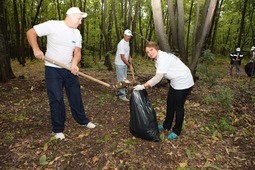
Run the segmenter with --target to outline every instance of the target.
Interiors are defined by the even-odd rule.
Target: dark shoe
[[[179,136],[177,135],[173,132],[172,132],[168,135],[168,139],[171,140],[175,139]]]

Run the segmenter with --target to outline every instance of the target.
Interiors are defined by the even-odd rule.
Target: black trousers
[[[187,97],[190,92],[192,87],[187,89],[179,90],[177,90],[173,89],[170,85],[167,98],[167,110],[165,119],[163,123],[164,130],[165,129],[169,130],[171,129],[174,118],[175,116],[175,124],[173,128],[173,132],[178,135],[180,135],[182,128],[184,117],[184,111],[185,113],[184,105]]]

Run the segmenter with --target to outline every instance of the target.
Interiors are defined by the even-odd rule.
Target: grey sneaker
[[[55,133],[53,132],[54,137],[57,139],[63,140],[65,137],[65,136],[62,132],[58,133]]]

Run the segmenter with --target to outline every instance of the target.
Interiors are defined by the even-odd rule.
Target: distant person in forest
[[[131,30],[127,29],[124,32],[123,39],[118,43],[117,48],[115,59],[115,63],[117,79],[118,82],[122,82],[123,80],[127,79],[127,69],[129,68],[131,72],[133,71],[132,62],[132,58],[130,54],[130,47],[129,42],[132,36],[132,34]],[[129,101],[126,96],[126,92],[124,88],[118,90],[118,95],[121,100],[129,102],[127,101]]]
[[[71,72],[65,69],[55,65],[49,62],[45,61],[45,77],[47,93],[49,101],[51,116],[52,126],[52,130],[53,134],[56,138],[61,140],[65,138],[64,132],[64,125],[66,118],[66,113],[63,94],[63,88],[64,86],[67,96],[73,117],[77,123],[88,128],[95,128],[95,124],[92,123],[86,115],[84,107],[80,90],[80,83],[77,74],[79,70],[78,63],[80,62],[81,58],[82,38],[80,32],[77,28],[81,23],[83,18],[87,17],[87,13],[81,12],[79,8],[75,7],[72,7],[67,10],[65,19],[60,21],[52,20],[36,25],[32,28],[27,31],[27,39],[33,50],[34,56],[39,59],[44,59],[44,54],[41,50],[39,46],[37,41],[37,37],[47,36],[47,48],[45,56],[58,62],[62,63],[71,68]]]
[[[254,62],[255,60],[255,45],[251,47],[252,55],[251,61]]]
[[[251,47],[252,55],[251,59],[245,66],[245,70],[246,74],[250,77],[253,77],[255,74],[255,46],[253,46]]]
[[[243,55],[241,51],[240,47],[237,47],[230,55],[230,66],[229,75],[232,76],[232,72],[234,67],[236,68],[236,77],[239,77],[240,71],[241,60],[243,59]]]
[[[133,90],[141,90],[149,88],[154,86],[161,81],[163,77],[171,81],[170,83],[167,100],[167,107],[166,116],[163,125],[158,125],[158,129],[162,131],[167,129],[168,131],[172,128],[174,117],[175,119],[175,123],[173,127],[172,132],[168,136],[168,140],[172,140],[178,137],[181,133],[182,128],[184,119],[184,115],[185,111],[184,106],[186,99],[192,88],[194,84],[193,77],[190,70],[179,58],[172,54],[159,50],[159,46],[154,42],[147,42],[145,46],[145,51],[149,57],[155,61],[156,71],[156,75],[151,79],[142,85],[136,85]]]

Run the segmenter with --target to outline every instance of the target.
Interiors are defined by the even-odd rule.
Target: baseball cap
[[[129,36],[133,36],[131,30],[127,29],[124,31],[125,36],[126,35]]]
[[[83,12],[82,13],[78,7],[72,7],[68,9],[66,13],[66,15],[75,14],[82,14],[83,19],[84,18],[87,17],[87,13]]]
[[[235,49],[237,50],[235,51],[238,51],[239,53],[240,49],[239,47]]]
[[[252,46],[251,49],[251,51],[255,50],[255,46]]]

